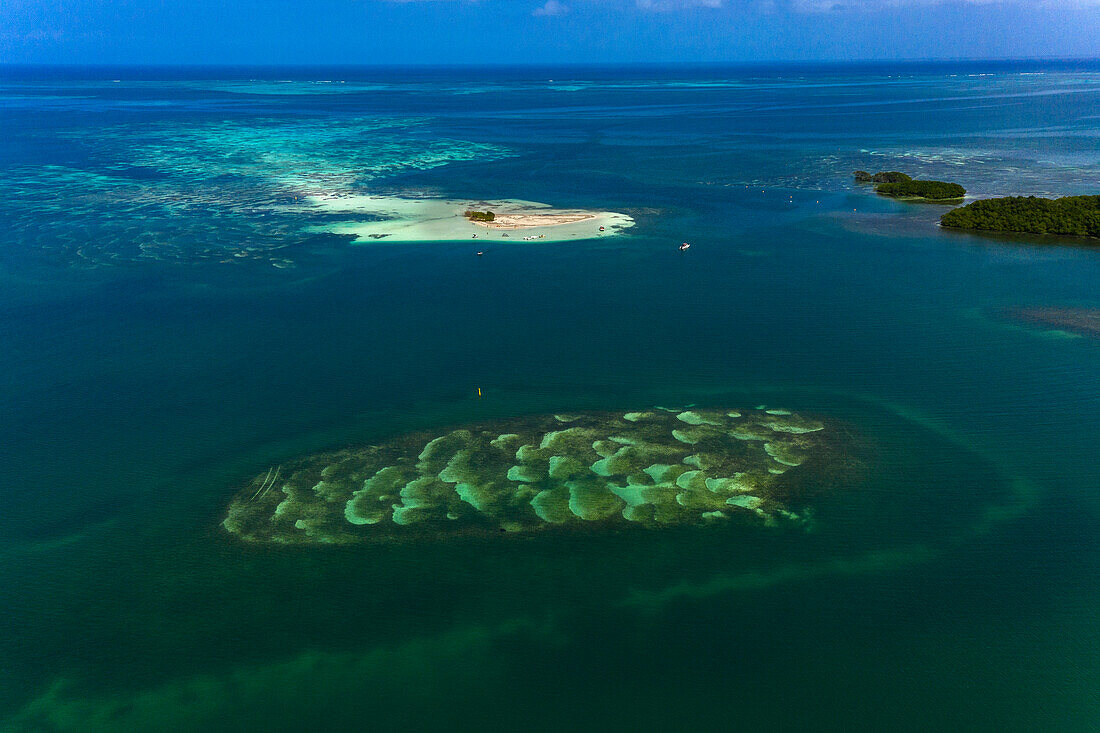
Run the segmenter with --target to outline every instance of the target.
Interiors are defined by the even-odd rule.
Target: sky
[[[987,58],[1100,58],[1100,0],[0,0],[0,64],[457,64],[686,63]]]

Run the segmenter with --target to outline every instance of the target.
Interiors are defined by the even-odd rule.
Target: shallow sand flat
[[[317,208],[330,213],[361,214],[379,219],[359,222],[341,222],[317,227],[317,231],[355,235],[358,243],[372,240],[399,241],[460,241],[478,239],[493,240],[528,237],[545,241],[562,241],[615,235],[635,224],[631,217],[622,213],[555,209],[545,204],[519,200],[477,201],[381,196],[349,196],[334,198],[312,198],[309,203]],[[498,220],[488,224],[471,222],[462,214],[469,209],[495,211]],[[513,233],[493,230],[520,230]]]

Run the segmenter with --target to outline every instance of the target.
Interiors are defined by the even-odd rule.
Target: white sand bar
[[[612,212],[555,209],[545,204],[518,200],[466,201],[426,198],[408,198],[384,196],[347,196],[331,198],[313,197],[309,203],[326,212],[346,214],[363,214],[379,220],[334,223],[317,227],[317,231],[356,235],[356,243],[369,243],[373,240],[393,242],[475,241],[568,241],[613,236],[634,225],[634,220],[628,215]],[[463,216],[466,210],[491,211],[497,216],[492,223],[474,223]]]

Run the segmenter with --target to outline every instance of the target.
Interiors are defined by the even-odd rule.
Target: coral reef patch
[[[1056,329],[1083,336],[1100,339],[1100,308],[1046,307],[1019,307],[1005,310],[1005,316],[1011,320],[1033,325]]]
[[[670,410],[664,408],[621,413],[589,412],[516,418],[462,427],[440,433],[416,432],[383,443],[310,456],[259,474],[232,500],[223,527],[245,541],[293,544],[335,543],[477,533],[523,532],[613,525],[655,527],[714,523],[740,519],[767,524],[806,524],[812,509],[807,501],[815,494],[841,484],[858,462],[851,453],[848,429],[831,421],[775,409],[714,409]]]

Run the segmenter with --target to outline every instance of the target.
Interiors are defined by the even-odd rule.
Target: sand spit
[[[346,196],[329,198],[313,197],[307,203],[325,213],[364,216],[362,221],[345,221],[317,226],[313,231],[354,235],[358,244],[379,240],[390,242],[422,242],[463,241],[477,239],[495,241],[521,238],[514,233],[522,229],[523,239],[550,241],[583,240],[617,235],[635,224],[627,214],[613,212],[555,209],[545,204],[519,200],[478,201],[384,196]],[[472,222],[463,215],[468,210],[493,211],[497,218],[492,222]]]

